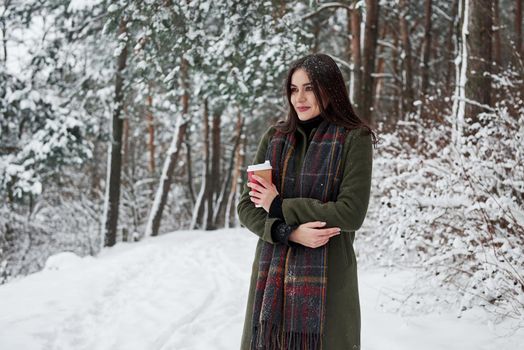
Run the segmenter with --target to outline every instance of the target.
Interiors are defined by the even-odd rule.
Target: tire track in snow
[[[212,281],[209,286],[212,297],[207,296],[201,305],[187,316],[171,325],[158,340],[155,347],[164,350],[182,350],[212,348],[218,350],[229,350],[232,345],[219,343],[225,339],[223,333],[225,329],[231,329],[231,323],[238,320],[239,311],[238,302],[238,286],[245,277],[240,269],[224,251],[231,251],[231,244],[239,245],[237,241],[229,241],[232,237],[223,238],[215,237],[207,237],[206,242],[200,242],[195,258],[203,264],[206,277]],[[162,347],[157,346],[163,343]],[[240,307],[244,306],[240,302]],[[169,337],[164,337],[167,333]]]
[[[166,245],[155,242],[121,252],[110,253],[81,273],[102,276],[98,284],[89,286],[90,296],[69,312],[52,332],[47,332],[41,339],[45,339],[44,350],[116,350],[199,349],[208,348],[229,350],[232,345],[224,342],[238,336],[231,324],[240,322],[239,318],[243,313],[243,300],[239,298],[239,286],[243,286],[246,276],[239,267],[240,255],[229,253],[245,247],[245,243],[222,231],[207,232],[193,231],[179,236],[173,240],[174,236],[166,237]],[[131,334],[135,341],[131,343],[126,334]],[[224,337],[224,333],[229,333],[230,337]]]
[[[79,349],[128,349],[125,339],[119,339],[114,335],[125,333],[120,330],[129,327],[132,332],[134,322],[137,328],[144,327],[144,323],[154,324],[149,327],[149,332],[158,332],[158,325],[162,323],[162,318],[169,309],[163,301],[167,300],[172,292],[171,281],[167,281],[176,270],[173,260],[185,269],[190,271],[195,268],[196,262],[188,259],[178,259],[184,254],[178,254],[182,249],[171,249],[161,249],[154,245],[142,248],[147,252],[141,251],[138,260],[131,256],[126,259],[130,263],[115,268],[107,279],[111,280],[87,306],[76,310],[62,322],[51,342],[44,349],[54,350]],[[149,340],[146,335],[143,342],[150,343],[151,334]],[[133,348],[142,349],[138,343]],[[173,310],[178,309],[174,305]]]

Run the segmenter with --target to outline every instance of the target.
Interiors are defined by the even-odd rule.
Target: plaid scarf
[[[250,349],[265,350],[287,349],[314,350],[322,349],[322,340],[326,307],[328,244],[314,249],[300,245],[289,247],[282,244],[273,244],[263,241],[261,249],[253,309],[253,335]],[[301,164],[296,164],[298,159],[294,155],[296,148],[296,133],[283,134],[277,130],[269,143],[265,159],[269,159],[273,167],[272,179],[282,198],[307,197],[318,199],[323,202],[336,200],[342,176],[340,166],[344,141],[347,134],[347,129],[328,122],[325,118],[317,128]]]

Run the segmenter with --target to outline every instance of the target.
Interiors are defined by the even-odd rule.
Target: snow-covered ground
[[[0,286],[0,350],[75,349],[119,349],[234,350],[239,348],[253,256],[257,237],[244,228],[209,232],[199,231],[180,231],[148,239],[138,243],[124,243],[103,251],[97,258],[80,258],[70,253],[61,253],[50,258],[45,270]],[[389,311],[386,304],[414,274],[408,270],[359,267],[359,286],[362,316],[362,350],[454,349],[458,350],[521,349],[524,342],[524,329],[513,332],[508,324],[490,325],[488,314],[480,310],[467,311],[460,319],[453,311],[442,313],[433,312],[407,316]]]

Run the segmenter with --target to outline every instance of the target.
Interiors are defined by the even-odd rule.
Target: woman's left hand
[[[275,197],[279,195],[275,185],[270,183],[263,178],[254,174],[253,176],[261,185],[250,182],[246,185],[252,189],[249,194],[253,203],[261,205],[268,213],[272,202]]]

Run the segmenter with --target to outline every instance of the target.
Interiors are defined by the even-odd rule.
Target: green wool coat
[[[337,201],[323,203],[319,200],[311,198],[283,198],[282,209],[285,221],[289,225],[300,224],[312,221],[323,221],[327,223],[325,227],[340,227],[342,233],[329,239],[328,246],[327,301],[325,332],[323,339],[323,350],[349,350],[360,349],[360,333],[361,323],[356,258],[353,246],[356,231],[361,227],[366,215],[369,201],[372,170],[372,148],[371,135],[366,135],[365,129],[354,129],[349,132],[344,143],[342,165],[344,170]],[[277,218],[269,218],[268,214],[262,207],[256,208],[249,195],[250,188],[245,183],[237,209],[240,222],[259,237],[254,258],[241,344],[241,350],[248,350],[250,345],[252,326],[251,320],[261,246],[262,240],[274,244],[282,244],[271,240],[271,226]],[[299,123],[297,130],[297,144],[295,156],[300,157],[298,165],[302,163],[315,128],[307,135]],[[276,130],[271,126],[264,134],[259,144],[257,152],[252,164],[263,163],[270,138]]]

